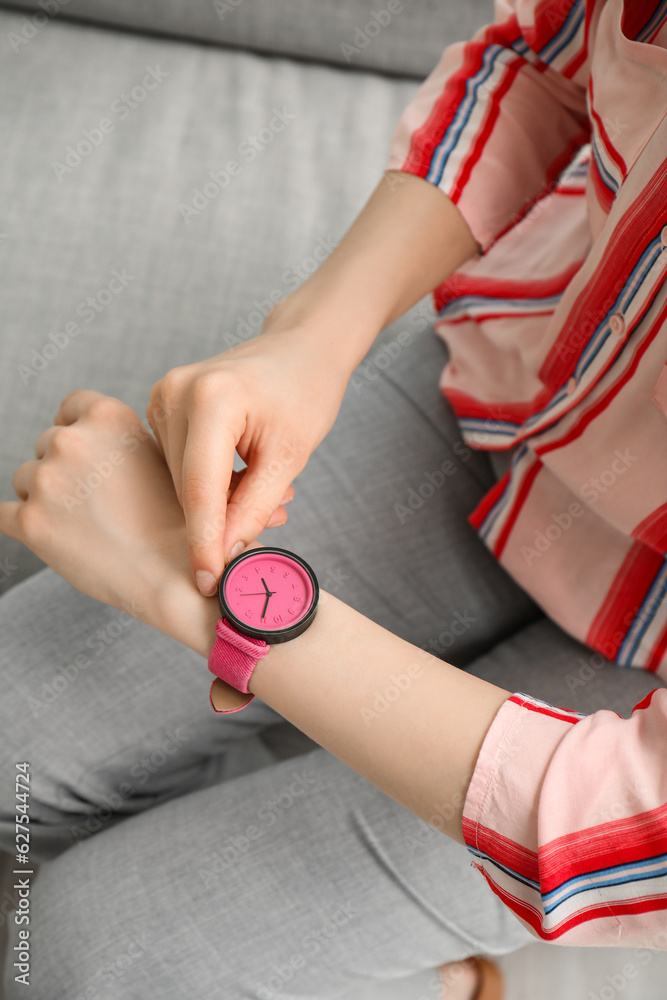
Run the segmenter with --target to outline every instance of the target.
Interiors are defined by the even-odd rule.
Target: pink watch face
[[[275,642],[283,641],[301,633],[310,622],[315,610],[318,586],[314,573],[305,561],[286,550],[271,547],[253,549],[242,554],[230,563],[223,574],[219,590],[221,610],[234,626],[244,633]]]

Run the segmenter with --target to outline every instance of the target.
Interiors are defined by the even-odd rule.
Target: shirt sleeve
[[[514,694],[500,708],[484,740],[464,803],[463,834],[476,866],[491,888],[536,937],[558,944],[581,946],[639,946],[667,951],[667,713],[667,688],[658,688],[637,705],[626,720],[608,710],[583,716],[521,694]]]
[[[442,189],[459,208],[483,251],[550,186],[580,146],[589,141],[590,130],[586,104],[589,23],[585,0],[496,0],[494,23],[478,31],[471,41],[449,46],[400,118],[390,142],[388,168],[416,174]]]

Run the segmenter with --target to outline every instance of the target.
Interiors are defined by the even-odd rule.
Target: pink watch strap
[[[248,682],[260,658],[266,656],[271,646],[262,640],[242,635],[224,618],[220,618],[215,625],[216,636],[208,660],[208,669],[220,679],[212,683],[210,693],[210,703],[215,712],[223,714],[238,711],[243,708],[253,700],[254,696],[248,689]],[[247,699],[241,699],[237,696],[239,692],[250,695]]]

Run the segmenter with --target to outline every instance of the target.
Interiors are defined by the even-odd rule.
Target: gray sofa
[[[34,440],[51,421],[62,397],[73,388],[87,387],[118,396],[143,414],[151,385],[171,367],[202,359],[257,333],[269,305],[295,288],[342,236],[376,184],[386,162],[389,139],[400,114],[447,44],[467,37],[492,14],[489,0],[44,0],[0,5],[0,92],[2,96],[0,183],[1,330],[0,409],[3,443],[0,455],[0,499],[12,499],[11,472],[31,455]],[[657,682],[639,672],[609,668],[586,684],[584,711],[615,700],[620,709],[630,707]],[[512,689],[572,701],[559,677],[529,688],[509,652],[489,668],[488,678]],[[41,568],[40,562],[19,544],[0,537],[0,593]],[[530,632],[517,638],[524,663],[530,660]],[[405,319],[381,333],[379,342],[395,338]]]

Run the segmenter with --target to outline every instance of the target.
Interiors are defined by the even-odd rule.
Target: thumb
[[[254,455],[250,462],[243,477],[228,502],[226,516],[223,545],[226,562],[238,554],[263,531],[287,492],[291,482],[297,472],[293,461],[286,462],[269,455],[260,456]]]

